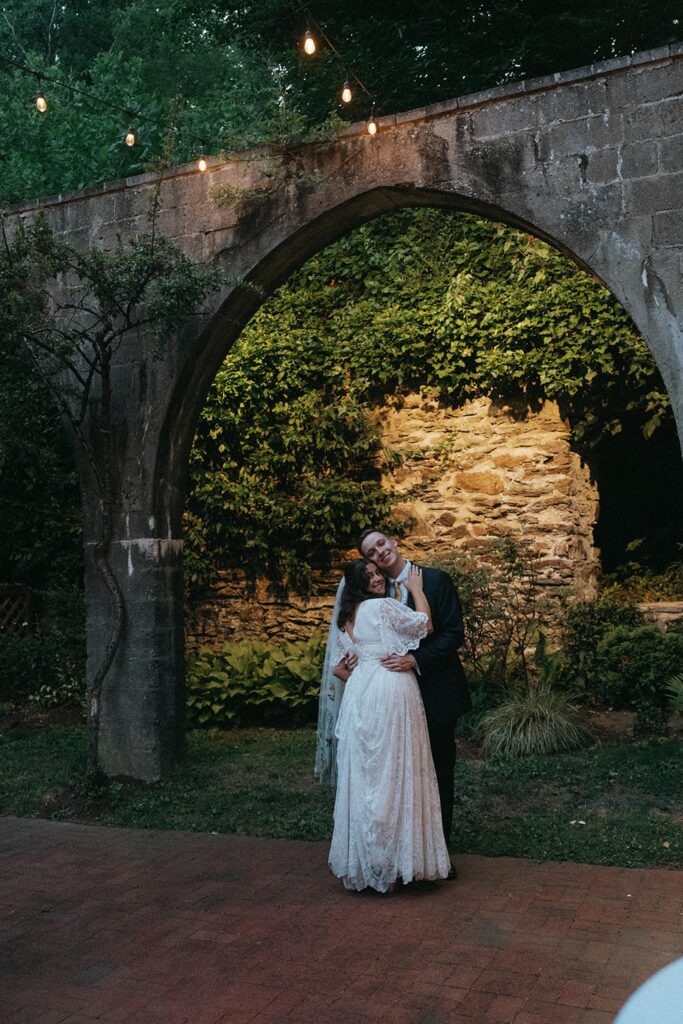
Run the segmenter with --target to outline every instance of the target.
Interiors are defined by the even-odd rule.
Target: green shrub
[[[585,744],[590,739],[590,733],[581,719],[579,710],[565,694],[559,693],[546,684],[537,684],[512,696],[496,708],[486,713],[481,720],[480,733],[485,754],[490,757],[516,757],[549,754],[573,750]]]
[[[35,703],[41,703],[45,706],[80,703],[84,694],[85,680],[85,610],[82,586],[71,583],[67,580],[52,581],[45,589],[32,591],[38,622],[31,627],[27,624],[19,631],[0,631],[0,701],[23,702],[33,694]]]
[[[29,694],[28,699],[29,704],[43,708],[66,707],[77,707],[83,705],[85,700],[85,680],[83,672],[72,662],[65,660],[58,665],[54,683],[48,684],[43,684]]]
[[[487,548],[478,550],[476,559],[469,552],[457,551],[451,557],[430,563],[449,574],[458,589],[463,609],[465,637],[461,653],[473,690],[484,689],[491,692],[492,699],[503,689],[522,681],[527,685],[534,672],[529,663],[528,653],[544,622],[546,612],[539,601],[539,587],[535,553],[530,544],[521,537],[504,537],[491,543]]]
[[[590,698],[595,692],[595,688],[600,670],[596,663],[598,646],[608,633],[616,627],[636,628],[642,626],[644,621],[642,615],[635,607],[619,603],[613,599],[601,597],[595,600],[579,602],[565,605],[562,618],[561,650],[564,661],[563,679],[572,690]]]
[[[597,645],[593,684],[602,700],[616,708],[634,708],[637,713],[636,728],[643,733],[661,731],[668,713],[667,687],[683,663],[683,635],[676,633],[665,633],[651,626],[628,627],[618,626],[610,631]]]
[[[35,692],[43,686],[53,686],[56,682],[61,650],[61,639],[57,629],[46,630],[0,633],[0,700],[24,701],[31,692]]]
[[[322,636],[303,642],[290,642],[279,645],[256,641],[228,642],[219,652],[203,649],[189,659],[187,671],[187,705],[190,724],[220,726],[263,723],[296,724],[315,720],[325,648]]]

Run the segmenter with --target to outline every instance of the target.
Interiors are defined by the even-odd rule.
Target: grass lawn
[[[333,795],[316,783],[312,775],[315,735],[311,729],[284,731],[261,729],[189,734],[187,763],[170,778],[152,787],[124,780],[101,786],[85,781],[85,733],[82,727],[50,726],[17,736],[0,736],[0,813],[86,821],[113,826],[222,832],[315,840],[330,839]],[[456,852],[566,860],[626,866],[683,866],[683,741],[654,740],[646,742],[597,746],[573,755],[558,755],[495,763],[460,761],[456,783],[457,801],[453,847]]]

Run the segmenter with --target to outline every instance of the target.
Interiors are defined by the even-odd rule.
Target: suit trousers
[[[449,843],[452,825],[454,801],[454,774],[456,758],[455,730],[456,719],[445,723],[434,721],[431,716],[427,714],[427,723],[431,749],[439,792],[444,836],[447,843]]]

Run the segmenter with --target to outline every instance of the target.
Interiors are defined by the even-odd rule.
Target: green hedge
[[[602,688],[596,684],[605,666],[604,659],[597,665],[597,651],[600,644],[611,631],[620,627],[637,630],[645,624],[642,614],[634,606],[617,602],[613,597],[602,596],[597,599],[568,604],[562,611],[562,654],[565,664],[565,678],[571,689],[589,699],[592,695],[599,696]]]
[[[564,661],[564,681],[573,690],[593,703],[618,709],[635,709],[637,713],[637,729],[643,733],[661,731],[669,714],[668,686],[683,662],[683,636],[675,630],[664,632],[646,623],[638,609],[631,605],[618,603],[611,595],[568,606],[563,615],[562,654]]]
[[[317,636],[308,641],[277,644],[248,640],[226,643],[220,651],[203,649],[189,658],[187,670],[187,711],[190,724],[219,727],[257,723],[298,725],[316,720],[319,689],[325,650],[324,637]]]
[[[637,711],[637,726],[640,732],[655,732],[663,728],[669,712],[669,685],[683,664],[683,635],[673,632],[665,633],[652,626],[637,627],[617,626],[602,639],[597,647],[595,689],[605,703],[617,708],[632,707]]]

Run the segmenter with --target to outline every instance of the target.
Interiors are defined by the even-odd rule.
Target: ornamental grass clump
[[[530,685],[526,691],[513,694],[503,703],[483,716],[480,725],[484,753],[491,758],[517,757],[550,754],[574,750],[586,744],[591,738],[590,732],[582,721],[579,710],[566,695],[556,692],[546,684]]]

